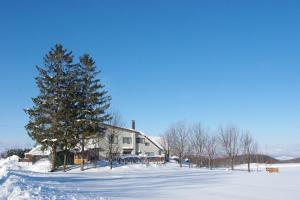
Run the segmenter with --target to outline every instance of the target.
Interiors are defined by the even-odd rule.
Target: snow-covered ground
[[[107,167],[103,167],[94,168],[91,164],[86,171],[82,172],[76,167],[66,173],[62,172],[49,173],[48,170],[49,165],[48,161],[42,161],[34,165],[30,166],[18,163],[15,156],[10,159],[0,161],[0,199],[103,199],[182,199],[186,200],[193,199],[218,200],[254,200],[258,199],[269,200],[296,200],[300,199],[300,189],[299,185],[300,175],[300,164],[283,164],[273,165],[270,167],[279,167],[280,172],[275,174],[269,174],[263,171],[265,165],[251,165],[254,169],[258,168],[258,172],[247,173],[245,165],[237,166],[237,171],[231,171],[224,169],[212,170],[191,168],[185,167],[180,169],[177,164],[173,163],[165,165],[130,165],[117,167],[111,170]]]

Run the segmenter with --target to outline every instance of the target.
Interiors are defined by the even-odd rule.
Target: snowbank
[[[0,160],[0,182],[1,184],[1,180],[7,177],[8,176],[10,171],[21,171],[27,170],[25,171],[42,172],[48,172],[50,168],[50,163],[48,159],[43,159],[38,161],[34,164],[32,165],[31,163],[23,162],[19,162],[19,157],[15,155],[14,155],[4,159]]]
[[[46,159],[41,160],[32,165],[26,162],[19,162],[19,157],[14,155],[4,159],[0,160],[0,200],[13,199],[11,200],[20,199],[41,199],[37,198],[39,193],[40,188],[31,187],[24,181],[24,177],[19,173],[27,171],[27,175],[33,172],[47,172],[50,166],[50,162]]]
[[[19,157],[15,155],[14,155],[12,156],[11,156],[7,158],[0,161],[0,181],[6,177],[10,169],[11,170],[20,170],[20,166],[18,165]]]
[[[36,172],[46,172],[50,171],[51,167],[50,167],[51,165],[49,160],[45,158],[46,159],[42,159],[38,161],[32,165],[27,166],[23,166],[23,169]]]

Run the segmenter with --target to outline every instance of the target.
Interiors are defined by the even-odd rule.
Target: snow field
[[[45,171],[45,167],[49,166],[46,160],[31,166],[24,166],[16,161],[8,160],[0,162],[0,171],[6,172],[0,175],[0,199],[17,199],[92,199],[111,200],[144,199],[174,199],[195,200],[199,199],[212,200],[300,200],[300,189],[299,185],[300,175],[300,164],[286,164],[266,165],[269,167],[279,167],[280,173],[271,174],[264,172],[265,165],[258,165],[259,171],[250,173],[246,172],[246,165],[236,166],[237,171],[233,171],[222,169],[212,170],[183,167],[179,168],[177,164],[171,163],[164,165],[158,165],[154,164],[149,166],[137,164],[117,167],[111,170],[101,161],[96,169],[93,165],[87,165],[86,170],[82,173],[78,166],[65,173],[61,172],[50,173]],[[257,165],[252,163],[252,168],[256,170]]]

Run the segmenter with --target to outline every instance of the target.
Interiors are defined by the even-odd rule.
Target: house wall
[[[47,155],[33,155],[29,153],[26,153],[25,156],[25,158],[20,160],[22,161],[20,162],[29,162],[34,163],[41,159],[45,158],[49,158],[49,156]]]
[[[32,154],[25,154],[25,159],[29,160],[28,161],[28,162],[32,162],[33,161],[33,157]]]
[[[137,134],[133,131],[120,129],[117,128],[113,129],[108,127],[106,130],[106,135],[110,134],[110,131],[114,131],[114,133],[117,137],[117,144],[113,144],[119,148],[119,153],[122,154],[123,154],[124,151],[131,151],[131,155],[135,155],[136,151],[136,143],[135,134]],[[85,143],[89,144],[87,149],[90,148],[95,148],[95,147],[99,148],[99,154],[101,157],[105,157],[108,155],[107,154],[106,150],[108,146],[108,142],[107,137],[97,141],[95,140],[97,139],[89,139],[90,140]],[[131,138],[131,144],[123,143],[123,138],[126,137]],[[95,144],[96,141],[97,145],[93,145],[91,144]],[[92,140],[93,140],[95,141],[93,142]]]
[[[119,147],[119,152],[121,155],[125,153],[124,151],[131,151],[131,155],[137,155],[141,154],[145,155],[154,156],[160,155],[162,154],[162,150],[158,147],[150,140],[144,135],[139,132],[128,129],[119,128],[115,128],[110,126],[108,126],[106,130],[106,135],[110,134],[112,132],[118,136],[117,144],[114,145]],[[107,153],[106,148],[107,150],[108,142],[107,137],[98,141],[97,139],[93,138],[94,139],[91,138],[86,141],[85,150],[97,148],[99,149],[99,155],[102,157],[106,157]],[[127,137],[131,138],[131,144],[123,143],[123,137]],[[142,138],[146,139],[144,143],[138,143],[136,142],[136,138]],[[150,144],[147,147],[146,143]]]
[[[145,140],[145,142],[143,143],[139,143],[135,146],[137,146],[137,152],[142,154],[151,156],[156,155],[161,155],[162,153],[161,149],[156,146],[153,142],[148,139],[148,138],[141,134],[138,134],[137,137],[140,138],[144,138]],[[148,144],[148,145],[145,144],[149,143]]]
[[[130,131],[129,131],[122,130],[118,132],[118,144],[121,149],[121,150],[128,149],[132,149],[132,153],[130,154],[135,154],[135,143],[136,145],[135,137],[135,133]],[[127,144],[125,143],[124,145],[123,140],[124,137],[128,137],[131,138],[131,144]]]

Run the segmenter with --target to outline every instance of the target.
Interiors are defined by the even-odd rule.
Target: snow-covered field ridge
[[[230,171],[223,169],[213,170],[190,168],[180,168],[175,164],[144,166],[146,165],[132,165],[117,167],[111,171],[106,167],[93,168],[92,164],[86,171],[80,172],[77,167],[65,173],[63,172],[48,173],[47,170],[48,165],[47,161],[42,161],[36,165],[30,166],[18,163],[15,156],[9,160],[0,160],[0,199],[65,199],[117,199],[115,200],[124,199],[182,199],[187,200],[191,199],[218,200],[293,200],[300,200],[300,189],[299,185],[300,175],[300,164],[283,164],[273,165],[270,167],[279,167],[279,173],[270,174],[263,171],[264,165],[258,165],[253,164],[253,169],[257,167],[259,172],[246,173],[245,166],[238,166],[238,171]]]

